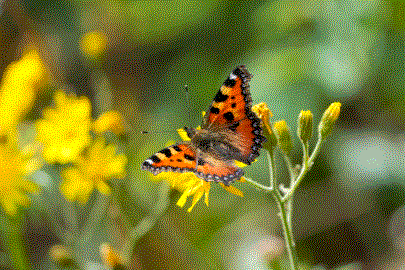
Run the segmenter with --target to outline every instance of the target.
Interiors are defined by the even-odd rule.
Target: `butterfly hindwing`
[[[252,111],[247,116],[247,117],[231,126],[232,131],[227,131],[223,132],[226,139],[229,143],[239,150],[240,155],[234,156],[234,159],[249,165],[253,162],[255,158],[259,156],[259,151],[262,147],[262,144],[267,140],[262,134],[262,129],[260,120],[256,116]]]
[[[182,172],[186,171],[195,172],[196,164],[196,157],[195,153],[189,144],[184,142],[177,144],[165,148],[153,155],[142,164],[142,169],[147,170],[151,172],[156,175],[157,174],[164,171],[169,171]]]
[[[205,158],[199,158],[197,168],[196,175],[206,181],[211,181],[220,182],[228,186],[235,180],[240,178],[244,173],[241,169],[237,167],[230,162],[225,161],[212,158],[209,157]]]

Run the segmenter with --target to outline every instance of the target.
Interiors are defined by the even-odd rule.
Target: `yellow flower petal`
[[[94,122],[93,127],[93,128],[95,132],[100,134],[106,132],[106,131],[110,131],[117,135],[119,135],[125,132],[125,122],[123,116],[117,111],[109,111],[104,113]]]
[[[190,139],[187,134],[187,132],[183,129],[178,129],[177,131],[179,135],[183,141],[190,141]]]
[[[97,188],[99,191],[101,193],[105,195],[110,195],[111,191],[111,189],[105,182],[101,181],[97,183]]]
[[[243,192],[235,187],[233,186],[225,186],[224,184],[220,183],[221,187],[223,188],[228,192],[238,196],[243,197]]]
[[[203,196],[204,192],[202,190],[197,192],[194,195],[191,206],[189,207],[187,211],[190,212],[191,212],[194,207],[198,201],[199,201],[202,196]]]
[[[30,202],[28,195],[28,193],[34,193],[38,191],[38,186],[34,183],[28,180],[26,170],[27,165],[30,160],[27,156],[20,152],[14,140],[10,140],[0,145],[0,204],[7,214],[13,215],[16,214],[18,205],[27,206]]]

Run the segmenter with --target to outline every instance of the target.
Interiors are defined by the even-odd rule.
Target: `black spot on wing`
[[[237,129],[240,124],[241,123],[237,122],[229,126],[229,129],[235,132],[236,132]]]
[[[229,77],[225,80],[224,85],[224,86],[228,87],[232,87],[235,86],[236,82],[235,80],[229,78]]]
[[[158,152],[163,154],[168,158],[170,158],[172,155],[171,151],[169,150],[171,149],[166,148]]]
[[[206,162],[202,159],[198,159],[198,166],[203,166]]]
[[[185,159],[186,159],[190,161],[194,161],[195,159],[196,158],[190,155],[186,154],[184,155]]]
[[[182,151],[181,150],[181,148],[179,146],[175,145],[172,147],[178,152]]]
[[[177,159],[177,162],[182,162],[184,160],[180,159]]]
[[[220,92],[219,90],[214,98],[214,101],[217,102],[223,102],[227,100],[229,96],[227,95],[222,94],[221,90]]]
[[[240,67],[237,67],[232,73],[237,76],[240,77],[241,77],[242,74],[244,74]]]
[[[225,119],[229,122],[232,122],[234,120],[234,116],[232,112],[228,112],[224,114]]]
[[[211,107],[210,110],[211,113],[215,114],[219,114],[220,110],[219,109],[215,107]]]
[[[160,158],[155,155],[154,155],[150,158],[154,163],[158,163],[162,160]]]
[[[232,103],[231,106],[233,108],[235,108],[237,104],[236,103]]]

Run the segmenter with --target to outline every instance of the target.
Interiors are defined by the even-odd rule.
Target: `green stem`
[[[316,157],[319,153],[320,149],[320,147],[323,141],[322,139],[318,139],[318,141],[313,152],[311,156],[307,161],[308,162],[303,161],[303,167],[300,172],[294,183],[290,188],[287,194],[283,197],[282,202],[286,202],[286,201],[290,200],[296,190],[303,179],[306,173],[309,171],[313,164],[313,162]],[[307,151],[304,148],[304,152]]]
[[[160,188],[158,201],[155,207],[152,211],[149,216],[144,217],[129,233],[129,238],[124,245],[122,250],[123,258],[124,262],[128,264],[133,254],[133,250],[135,245],[137,241],[149,231],[155,225],[158,220],[163,214],[167,208],[169,201],[169,194],[170,188],[169,184],[163,181]]]
[[[288,169],[290,177],[290,182],[291,180],[290,184],[291,186],[294,182],[294,180],[296,176],[292,166],[291,160],[290,159],[287,155],[283,154],[284,159]]]
[[[270,192],[274,198],[278,207],[279,211],[279,215],[282,225],[283,229],[283,233],[286,245],[286,250],[289,257],[290,265],[292,270],[295,270],[297,265],[296,260],[295,250],[295,246],[293,238],[291,221],[292,213],[292,200],[285,202],[278,188],[276,179],[274,176],[275,169],[274,166],[274,156],[272,152],[267,151],[267,154],[269,165],[270,187],[265,186],[245,177],[246,181],[261,189],[266,192]],[[290,174],[290,176],[294,177],[294,174]],[[287,164],[288,167],[292,164]],[[291,180],[293,183],[293,178]]]
[[[94,232],[98,227],[99,224],[104,217],[112,195],[106,196],[103,195],[99,193],[98,192],[96,201],[92,208],[92,209],[88,218],[83,228],[79,241],[80,245],[81,245],[86,242],[87,242]]]
[[[22,217],[17,215],[15,218],[10,218],[8,215],[2,218],[3,221],[1,226],[2,234],[4,238],[5,245],[6,245],[11,256],[11,261],[14,269],[19,270],[29,270],[30,268],[28,260],[25,253],[24,243],[21,230],[22,223]]]
[[[276,200],[280,212],[279,215],[281,220],[286,247],[286,248],[289,258],[291,269],[294,270],[296,269],[296,262],[295,249],[292,231],[291,216],[291,212],[288,211],[288,208],[286,209],[285,203],[282,202],[281,197],[277,196],[273,197],[278,197]]]
[[[249,178],[245,177],[243,177],[247,182],[262,190],[266,192],[270,192],[274,189],[271,187],[265,186]]]
[[[294,244],[292,229],[291,217],[292,213],[292,201],[287,202],[283,202],[283,198],[278,188],[274,175],[275,168],[274,167],[275,162],[274,159],[274,154],[267,152],[269,161],[269,167],[271,186],[275,187],[271,192],[274,198],[279,209],[279,216],[282,224],[287,253],[288,253],[291,269],[294,270],[296,269],[296,260]],[[288,158],[286,160],[290,171],[291,183],[293,183],[294,179],[294,173],[292,173],[292,169],[291,164]]]

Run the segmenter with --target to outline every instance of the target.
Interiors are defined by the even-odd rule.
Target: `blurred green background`
[[[405,157],[405,105],[405,6],[401,3],[386,1],[95,1],[1,0],[0,15],[0,69],[2,73],[11,62],[21,57],[22,48],[31,44],[37,47],[50,72],[53,86],[39,96],[29,117],[33,121],[41,116],[41,110],[50,104],[53,90],[63,88],[87,96],[92,101],[94,117],[98,116],[106,109],[113,109],[122,113],[127,122],[129,134],[125,150],[129,159],[126,178],[120,182],[120,192],[134,225],[154,207],[160,185],[150,179],[150,174],[140,170],[141,163],[171,140],[179,140],[176,129],[200,124],[202,111],[206,110],[223,81],[237,65],[244,64],[254,76],[250,84],[253,103],[266,102],[274,115],[272,121],[285,119],[295,135],[297,117],[301,110],[312,110],[316,124],[331,102],[342,102],[342,111],[335,130],[326,143],[294,199],[293,229],[300,261],[312,267],[351,269],[399,269],[405,266]],[[245,183],[235,183],[245,193],[243,198],[227,193],[217,185],[212,185],[209,206],[199,202],[191,213],[175,205],[180,193],[172,191],[168,209],[148,233],[143,236],[136,245],[133,265],[138,269],[267,269],[267,262],[283,245],[281,227],[273,199]],[[33,269],[54,269],[48,254],[50,247],[60,241],[51,229],[52,225],[42,213],[39,199],[34,196],[24,224],[24,239]],[[108,42],[100,68],[105,76],[101,83],[94,66],[80,52],[80,39],[90,30],[105,33]],[[94,235],[83,244],[83,256],[88,262],[88,269],[100,269],[99,243],[111,241],[113,228],[107,218]],[[263,155],[253,165],[245,169],[247,177],[267,185],[267,161]],[[300,164],[302,152],[299,142],[294,135],[293,161]],[[288,173],[280,157],[276,172],[280,179],[286,179]],[[184,85],[189,85],[191,105],[187,104]],[[150,134],[142,135],[141,130],[148,130]],[[116,238],[114,244],[119,248],[120,243]],[[107,84],[109,91],[102,90]]]

